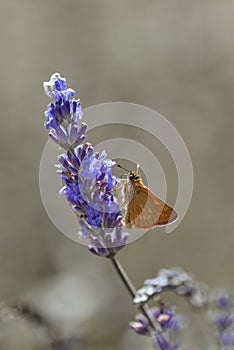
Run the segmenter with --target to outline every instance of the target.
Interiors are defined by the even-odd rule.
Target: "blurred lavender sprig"
[[[143,314],[137,314],[135,320],[129,325],[137,334],[150,336],[157,345],[158,349],[163,350],[168,350],[183,349],[182,345],[178,341],[181,336],[180,334],[183,329],[182,322],[183,315],[177,314],[174,306],[166,307],[162,299],[163,292],[169,291],[183,297],[194,309],[198,309],[203,312],[203,317],[206,323],[210,325],[210,330],[217,328],[217,334],[211,333],[212,338],[210,340],[211,344],[216,343],[216,349],[229,350],[234,350],[234,322],[233,303],[231,297],[226,292],[220,293],[217,297],[209,290],[207,286],[195,280],[192,275],[187,273],[178,267],[169,269],[161,269],[156,277],[144,281],[144,285],[137,291],[133,302],[140,307],[146,303],[152,302],[157,305],[150,308],[149,311],[154,324],[153,328]],[[207,317],[211,310],[213,310],[211,317]]]
[[[137,315],[137,320],[130,324],[130,326],[137,334],[148,335],[152,337],[160,350],[174,350],[179,349],[178,334],[181,327],[180,318],[176,315],[174,306],[167,308],[161,298],[161,294],[165,291],[172,291],[179,295],[186,297],[190,304],[194,307],[200,308],[209,302],[209,296],[207,288],[203,285],[194,280],[192,276],[184,271],[180,268],[174,268],[170,269],[161,269],[156,277],[144,281],[144,285],[137,291],[134,299],[134,303],[139,306],[153,300],[153,301],[158,307],[150,309],[151,318],[153,318],[155,327],[154,328],[150,327],[143,315]]]
[[[217,328],[218,333],[218,337],[220,344],[222,350],[229,350],[234,349],[234,322],[233,303],[231,297],[231,296],[224,292],[215,297],[214,303],[215,303],[214,321]]]
[[[115,163],[108,159],[104,150],[101,154],[95,152],[92,146],[89,142],[84,143],[86,136],[85,134],[87,127],[86,123],[80,123],[83,114],[80,100],[74,99],[75,91],[67,87],[65,78],[61,78],[60,74],[56,73],[51,76],[50,81],[43,84],[46,94],[54,100],[49,104],[45,113],[46,120],[44,125],[49,131],[49,137],[67,152],[58,157],[59,162],[58,171],[63,182],[63,186],[60,193],[65,195],[68,201],[77,217],[80,227],[79,235],[90,241],[89,250],[96,255],[109,258],[113,256],[126,245],[128,233],[122,231],[122,213],[118,204],[114,196],[113,191],[118,182],[118,178],[112,175],[112,166]]]
[[[161,293],[166,290],[174,290],[177,294],[186,296],[191,304],[195,307],[201,307],[209,302],[209,294],[207,286],[198,282],[194,280],[192,275],[187,273],[180,268],[176,268],[168,269],[161,269],[156,277],[149,279],[145,280],[143,287],[138,290],[134,299],[134,304],[139,304],[147,302],[156,295]]]

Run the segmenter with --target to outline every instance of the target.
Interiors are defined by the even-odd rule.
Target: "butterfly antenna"
[[[129,170],[123,167],[119,164],[117,164],[117,166],[126,171],[129,172]]]

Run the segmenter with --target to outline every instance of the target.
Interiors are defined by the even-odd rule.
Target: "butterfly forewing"
[[[127,211],[125,219],[125,225],[130,228],[133,224],[137,228],[145,229],[150,228],[157,226],[162,226],[170,223],[175,221],[177,217],[176,212],[169,206],[161,200],[141,182],[138,182],[138,184],[133,184],[133,195],[127,207]]]

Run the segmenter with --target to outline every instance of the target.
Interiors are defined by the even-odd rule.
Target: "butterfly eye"
[[[135,174],[130,174],[129,177],[130,180],[133,180],[135,176],[133,175]]]

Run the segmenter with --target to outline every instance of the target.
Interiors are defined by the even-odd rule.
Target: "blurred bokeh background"
[[[233,159],[234,137],[233,101],[234,87],[234,2],[227,0],[194,1],[188,0],[165,1],[161,0],[72,0],[10,1],[2,0],[0,5],[1,67],[1,92],[0,96],[1,114],[0,145],[1,159],[0,185],[1,189],[0,248],[0,299],[11,302],[20,299],[32,304],[50,321],[60,338],[68,339],[66,348],[61,345],[59,349],[97,349],[107,350],[152,348],[149,341],[128,331],[127,326],[135,311],[127,294],[109,262],[91,255],[86,248],[75,243],[63,236],[51,223],[42,205],[38,183],[39,163],[48,136],[43,127],[44,111],[48,102],[42,88],[42,82],[48,79],[53,72],[59,71],[79,93],[84,108],[96,104],[114,101],[131,102],[147,106],[161,113],[177,128],[188,148],[193,162],[195,182],[193,196],[189,210],[183,221],[172,235],[165,235],[162,230],[156,229],[141,239],[130,245],[119,254],[119,259],[138,288],[144,279],[155,275],[160,267],[180,266],[194,273],[197,279],[206,283],[213,288],[220,286],[234,291],[233,271],[234,223],[234,167]],[[1,349],[49,349],[44,333],[35,326],[24,320],[2,321],[0,335]]]

